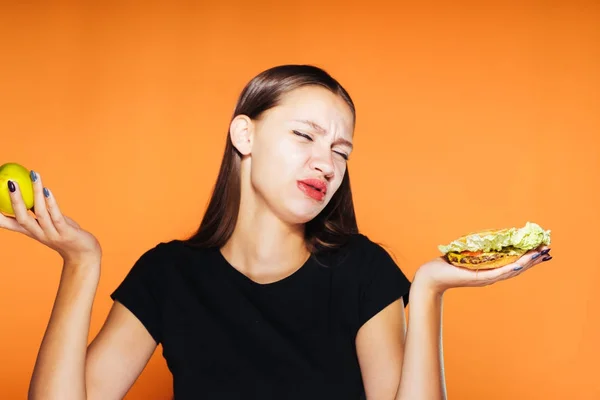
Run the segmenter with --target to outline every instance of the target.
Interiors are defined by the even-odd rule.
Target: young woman
[[[141,256],[113,294],[114,304],[104,325],[91,344],[87,344],[91,310],[99,279],[102,251],[94,236],[63,215],[52,192],[43,187],[41,176],[33,172],[35,196],[35,217],[27,214],[16,183],[8,182],[16,218],[0,217],[0,226],[29,236],[60,253],[64,261],[58,293],[34,369],[29,392],[29,399],[122,399],[141,372],[159,343],[173,377],[175,399],[445,399],[441,333],[443,292],[452,287],[488,285],[515,276],[542,261],[533,250],[515,264],[477,274],[454,267],[437,258],[420,266],[411,283],[383,248],[357,230],[347,164],[353,149],[355,110],[351,98],[343,87],[322,69],[304,65],[283,65],[260,73],[244,88],[230,123],[224,157],[211,201],[198,231],[191,238],[159,243]],[[410,292],[411,314],[406,325],[404,311]]]

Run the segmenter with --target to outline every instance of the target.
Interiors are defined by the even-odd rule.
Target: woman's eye
[[[295,130],[293,130],[293,133],[298,136],[305,138],[308,140],[312,141],[312,138],[308,135]]]
[[[292,130],[293,133],[298,136],[308,140],[312,142],[313,140],[311,136],[307,134],[300,132],[296,130]],[[349,155],[343,152],[335,151],[334,152],[334,153],[340,156],[345,160],[347,161],[349,159]]]
[[[349,158],[348,154],[343,153],[341,152],[335,151],[333,152],[341,156],[343,159],[347,161]]]

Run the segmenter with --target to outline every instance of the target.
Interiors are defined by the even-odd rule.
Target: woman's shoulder
[[[157,262],[169,260],[174,256],[180,255],[184,249],[183,242],[177,239],[169,239],[171,240],[159,241],[155,242],[151,244],[144,249],[139,256],[139,260],[152,261],[157,261]]]
[[[408,294],[411,283],[404,271],[395,260],[392,252],[387,250],[387,246],[362,233],[358,233],[351,236],[343,247],[339,249],[336,259],[344,277],[350,282],[357,282],[362,297],[365,302],[365,307],[370,310],[365,313],[365,320],[390,302],[402,296],[405,304],[408,304]]]
[[[184,239],[173,238],[157,241],[146,249],[142,254],[155,257],[169,257],[169,258],[181,256],[182,257],[188,256],[191,254],[202,254],[210,251],[212,249],[197,246]]]
[[[337,264],[342,263],[349,263],[368,268],[374,262],[383,262],[395,264],[390,252],[385,248],[387,247],[363,233],[355,233],[348,236],[342,246],[325,250],[321,253],[320,257]]]
[[[186,245],[186,242],[180,239],[170,239],[163,241],[157,241],[138,252],[127,273],[126,280],[137,280],[159,286],[164,284],[174,276],[178,276],[187,271],[191,270],[193,265],[204,264],[210,260],[207,256],[209,250]],[[201,271],[201,269],[193,269],[195,271]]]
[[[346,244],[344,251],[357,254],[361,254],[365,256],[369,256],[385,254],[389,254],[389,253],[385,246],[380,242],[373,239],[365,233],[356,233],[351,235],[350,235]]]
[[[162,268],[166,266],[172,266],[188,260],[192,257],[197,257],[206,252],[206,249],[202,249],[191,246],[185,241],[181,239],[167,239],[157,241],[143,249],[138,255],[135,265],[146,268]]]

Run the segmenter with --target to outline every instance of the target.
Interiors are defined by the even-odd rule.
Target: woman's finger
[[[61,211],[55,198],[52,193],[48,188],[44,188],[43,191],[48,211],[55,228],[60,235],[64,235],[69,228],[69,224],[63,215]]]
[[[63,214],[63,216],[67,222],[67,223],[76,228],[79,229],[81,228],[79,224],[75,221],[69,217]]]
[[[42,241],[46,239],[42,229],[38,223],[28,212],[23,200],[19,186],[17,182],[10,180],[8,182],[8,186],[10,194],[11,202],[14,212],[15,218],[19,225],[32,234],[37,239]]]
[[[38,223],[45,233],[47,238],[51,240],[56,240],[59,235],[53,223],[46,206],[46,203],[43,192],[43,185],[41,176],[34,171],[30,171],[30,175],[33,183],[34,201],[35,206],[34,211]]]
[[[501,278],[502,280],[511,278],[521,274],[538,264],[547,260],[546,258],[550,250],[551,249],[545,246],[544,247],[531,251],[527,253],[516,262],[512,264],[508,265],[502,268],[508,269],[507,273]]]
[[[5,229],[17,232],[24,234],[30,237],[33,237],[31,233],[21,226],[16,219],[12,217],[8,217],[0,213],[0,227],[1,229]]]
[[[543,256],[539,250],[533,250],[526,253],[515,262],[501,267],[490,270],[481,270],[475,271],[476,273],[475,281],[481,285],[486,285],[511,278],[522,273],[533,266],[540,262]]]
[[[550,247],[544,246],[533,251],[525,257],[518,261],[521,262],[516,268],[520,274],[533,267],[547,260],[548,255],[550,251]]]

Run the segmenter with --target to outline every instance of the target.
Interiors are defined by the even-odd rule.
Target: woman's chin
[[[318,205],[314,204],[297,204],[289,206],[284,214],[285,216],[284,218],[287,223],[292,224],[306,224],[312,220],[323,210],[324,206]]]

